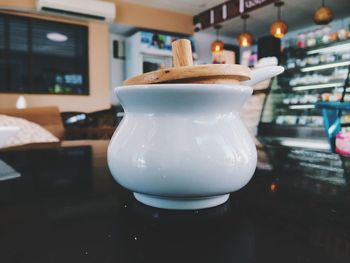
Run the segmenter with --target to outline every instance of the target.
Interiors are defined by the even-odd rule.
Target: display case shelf
[[[341,61],[336,61],[331,63],[327,63],[315,65],[311,65],[304,67],[299,68],[300,71],[302,72],[306,72],[323,70],[335,68],[340,67],[344,67],[350,65],[350,60],[343,60]]]
[[[350,60],[339,60],[341,61],[337,61],[329,63],[325,63],[314,65],[309,65],[302,67],[287,68],[286,70],[287,72],[296,73],[302,73],[318,71],[323,70],[336,68],[340,67],[344,67],[350,65]]]
[[[305,57],[307,55],[313,55],[321,53],[326,53],[337,52],[348,51],[350,48],[350,39],[343,39],[345,40],[340,40],[331,42],[326,44],[317,45],[310,47],[306,47],[302,48],[298,47],[290,47],[289,49],[294,51],[295,54],[299,54],[301,57]]]
[[[350,40],[348,39],[344,40],[342,40],[333,42],[326,44],[321,45],[313,47],[303,48],[304,52],[308,55],[310,55],[322,53],[337,52],[346,51],[350,49]]]
[[[317,108],[315,106],[315,104],[291,104],[293,105],[288,105],[288,108],[291,110],[302,110],[313,109]]]
[[[326,89],[333,89],[336,87],[341,87],[343,84],[343,82],[335,82],[333,83],[320,83],[308,85],[303,85],[287,86],[290,88],[294,91],[302,91],[309,90]]]
[[[350,87],[344,83],[349,73],[350,65],[350,41],[349,39],[310,48],[288,48],[284,50],[281,59],[281,64],[287,69],[282,75],[278,76],[271,86],[270,90],[265,102],[258,131],[258,137],[295,137],[308,139],[327,140],[327,137],[324,131],[322,114],[321,110],[317,105],[321,104],[325,101],[329,101],[336,104],[342,97],[345,85],[346,87],[346,92],[350,92]],[[344,98],[346,102],[350,105],[350,94],[346,94]]]

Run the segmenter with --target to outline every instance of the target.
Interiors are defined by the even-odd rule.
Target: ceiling
[[[224,0],[124,0],[124,2],[136,3],[141,5],[145,5],[157,8],[183,13],[194,15],[195,15],[205,10],[222,3],[226,1]]]
[[[281,12],[282,19],[287,22],[290,31],[314,25],[312,18],[314,10],[321,5],[321,0],[285,0],[285,5],[282,7]],[[272,4],[251,12],[249,13],[250,17],[247,23],[248,30],[256,37],[268,34],[270,25],[277,16],[277,8]],[[334,15],[334,19],[340,19],[346,17],[350,17],[350,0],[336,0],[330,1],[326,1],[327,6],[332,8]],[[236,36],[242,29],[242,20],[238,17],[222,23],[223,28],[219,33],[228,36]],[[216,31],[212,28],[205,30],[214,33]]]
[[[304,27],[313,25],[312,16],[313,13],[316,8],[321,5],[321,0],[284,0],[285,4],[281,9],[282,19],[286,21],[289,26],[289,31],[295,30]],[[143,0],[123,0],[125,1],[159,8],[179,12],[195,15],[216,5],[225,2],[225,0]],[[250,12],[251,17],[248,21],[248,30],[255,36],[268,35],[270,23],[277,17],[277,9],[271,4],[260,9]],[[326,0],[326,5],[331,7],[334,12],[335,19],[350,17],[350,0]],[[242,22],[240,18],[236,18],[222,23],[223,27],[220,32],[221,35],[231,36],[235,36],[242,30]],[[204,31],[212,33],[215,32],[213,28],[209,28]]]

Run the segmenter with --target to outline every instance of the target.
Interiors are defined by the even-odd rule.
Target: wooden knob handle
[[[172,50],[174,67],[191,66],[193,65],[192,51],[191,47],[191,43],[189,40],[185,39],[180,39],[173,42],[172,43]]]

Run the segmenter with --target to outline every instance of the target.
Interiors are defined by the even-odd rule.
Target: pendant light
[[[221,53],[224,49],[224,42],[220,40],[219,39],[219,30],[220,30],[222,26],[220,25],[215,25],[214,27],[216,30],[216,39],[211,45],[211,51],[213,54],[217,54]]]
[[[317,9],[314,13],[313,18],[314,22],[319,25],[325,25],[332,21],[333,19],[333,13],[331,9],[329,7],[325,6],[325,0],[322,0],[322,6]]]
[[[248,32],[246,28],[247,28],[247,24],[246,20],[250,17],[249,16],[248,14],[244,14],[240,17],[243,19],[243,31],[238,35],[237,40],[240,46],[243,47],[248,47],[252,44],[253,38],[253,36]]]
[[[281,6],[285,5],[283,1],[279,1],[275,3],[275,5],[278,9],[277,18],[277,20],[272,23],[270,27],[270,32],[274,37],[279,38],[283,38],[287,32],[288,31],[288,27],[286,23],[282,20],[281,19]]]

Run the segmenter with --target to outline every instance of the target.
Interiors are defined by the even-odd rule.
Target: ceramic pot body
[[[116,92],[125,112],[125,116],[112,138],[108,150],[108,162],[112,175],[119,184],[134,192],[135,198],[146,204],[156,207],[174,209],[199,209],[219,205],[227,200],[230,192],[236,191],[248,183],[255,170],[257,159],[256,148],[246,128],[240,119],[239,111],[245,101],[252,92],[251,87],[238,85],[198,84],[154,84],[152,85],[126,86],[116,88]]]

